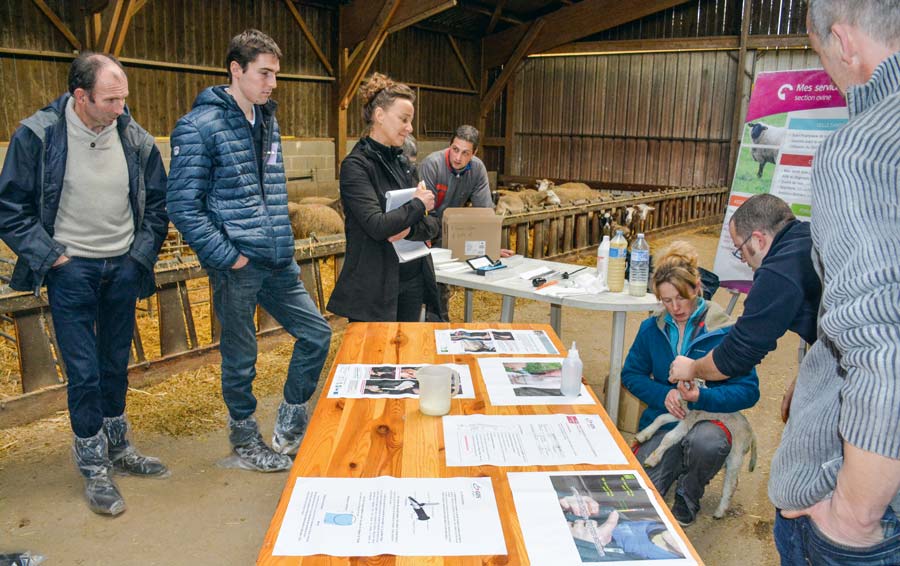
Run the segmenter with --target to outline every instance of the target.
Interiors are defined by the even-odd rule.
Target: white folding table
[[[462,271],[448,271],[448,267],[459,264],[450,263],[436,264],[436,276],[439,283],[462,287],[465,291],[465,322],[472,322],[474,290],[496,293],[502,295],[501,322],[513,322],[516,297],[550,303],[550,323],[557,335],[561,336],[562,307],[612,312],[612,324],[610,356],[610,374],[607,386],[606,409],[614,424],[617,420],[621,381],[621,373],[624,356],[625,324],[627,312],[649,312],[660,306],[654,295],[648,292],[644,297],[633,297],[626,292],[616,293],[585,294],[559,297],[537,293],[530,279],[522,279],[521,274],[540,269],[557,272],[551,279],[559,279],[562,273],[570,273],[584,266],[516,256],[502,261],[510,266],[482,276],[469,269]],[[589,267],[571,276],[575,278],[583,273],[596,273],[595,268]]]

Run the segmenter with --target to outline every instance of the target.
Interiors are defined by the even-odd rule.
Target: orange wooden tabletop
[[[338,364],[456,363],[469,365],[475,387],[476,399],[453,399],[450,415],[518,415],[587,413],[599,415],[629,461],[628,465],[585,465],[509,467],[485,466],[447,468],[445,463],[441,418],[426,416],[418,412],[418,400],[407,398],[328,398],[325,393],[320,397],[258,556],[257,565],[335,565],[352,564],[456,566],[482,564],[525,565],[529,562],[511,491],[506,478],[507,472],[574,470],[637,470],[652,490],[652,484],[601,405],[555,405],[491,406],[475,355],[437,355],[433,330],[455,328],[478,329],[530,329],[546,331],[564,357],[566,350],[549,325],[489,323],[353,323],[348,326],[324,390],[328,391]],[[433,557],[384,555],[352,558],[321,555],[299,557],[271,556],[297,477],[375,477],[380,476],[437,478],[442,477],[492,477],[508,555]],[[702,565],[701,560],[658,493],[653,490],[670,523],[684,540],[692,556]]]

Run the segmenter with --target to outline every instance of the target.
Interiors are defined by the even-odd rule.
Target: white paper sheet
[[[529,559],[533,566],[569,564],[615,564],[621,566],[683,566],[696,565],[685,544],[661,510],[655,496],[649,491],[638,473],[632,471],[572,472],[508,473],[508,478]]]
[[[563,358],[480,358],[478,362],[491,404],[496,406],[513,405],[573,405],[596,404],[583,383],[578,397],[564,397],[560,391],[561,381],[561,371]]]
[[[383,554],[420,556],[506,555],[507,552],[490,477],[464,478],[306,478],[297,478],[273,551],[274,556],[305,556],[315,554],[326,554],[336,556],[372,556]]]
[[[450,329],[448,330],[435,330],[436,345],[438,354],[556,354],[560,353],[544,330],[502,330],[492,329],[480,330]]]
[[[330,398],[399,398],[419,398],[419,388],[416,370],[427,364],[419,363],[398,364],[389,364],[368,365],[364,364],[339,364],[335,371],[335,376],[326,396]],[[475,398],[474,388],[470,371],[468,365],[452,364],[440,364],[458,371],[460,375],[460,391],[457,397],[464,398]]]
[[[485,465],[508,466],[558,465],[586,463],[591,464],[628,464],[627,460],[604,425],[601,418],[596,415],[491,415],[443,416],[444,441],[447,466],[472,466]]]
[[[429,255],[430,251],[424,242],[402,239],[392,243],[400,263],[405,263],[415,259]],[[407,189],[399,189],[386,192],[386,212],[396,209],[408,202],[413,198],[416,188],[411,188]]]

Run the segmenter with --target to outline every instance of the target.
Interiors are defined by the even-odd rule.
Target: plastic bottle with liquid
[[[624,237],[622,230],[617,230],[615,235],[610,244],[609,261],[607,282],[610,292],[622,292],[624,288],[627,247],[627,241]]]
[[[563,360],[562,367],[561,386],[560,390],[563,396],[570,397],[576,397],[580,394],[581,388],[583,364],[581,360],[577,349],[576,342],[573,342],[567,357]]]
[[[604,235],[597,251],[597,277],[605,284],[607,281],[609,261],[610,245],[610,236]]]
[[[629,279],[629,295],[637,297],[643,297],[647,291],[649,275],[650,253],[650,247],[643,234],[639,233],[631,248],[630,268]]]

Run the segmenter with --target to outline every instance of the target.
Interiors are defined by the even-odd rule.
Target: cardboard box
[[[442,215],[442,247],[452,249],[452,257],[462,259],[487,255],[493,259],[500,259],[500,248],[502,217],[495,214],[493,209],[487,208],[466,207],[464,208],[447,208]]]

